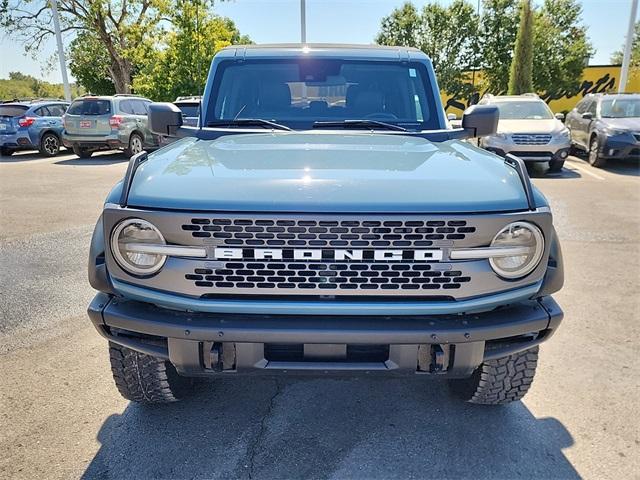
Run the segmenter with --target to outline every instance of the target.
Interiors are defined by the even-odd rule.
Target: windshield
[[[260,119],[269,120],[293,128],[311,128],[315,122],[326,121],[363,120],[378,120],[412,129],[440,129],[436,109],[440,105],[434,101],[426,67],[418,63],[374,62],[350,60],[316,59],[287,59],[273,61],[259,60],[221,63],[213,86],[214,95],[210,101],[206,123],[211,126],[218,122],[236,119]]]
[[[17,117],[22,115],[28,110],[28,106],[14,105],[0,105],[0,116]]]
[[[606,118],[625,118],[640,117],[640,98],[615,98],[617,99],[603,100],[601,104],[601,117]]]
[[[543,101],[510,101],[508,102],[496,102],[495,104],[499,110],[499,120],[505,120],[528,119],[550,119],[554,118],[553,114]]]

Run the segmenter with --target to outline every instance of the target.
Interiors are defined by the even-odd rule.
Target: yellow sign
[[[593,93],[617,92],[621,66],[589,66],[584,69],[582,79],[577,93],[559,91],[540,94],[541,98],[545,100],[554,113],[570,111],[586,94]],[[466,98],[460,98],[441,92],[442,101],[447,113],[455,113],[460,117],[465,108],[478,101],[476,97],[473,102]],[[626,87],[626,92],[640,92],[640,75],[636,72],[631,72]],[[476,72],[473,80],[476,85],[482,86],[482,72]],[[468,73],[469,82],[472,82],[472,73]],[[481,90],[479,98],[487,92]]]

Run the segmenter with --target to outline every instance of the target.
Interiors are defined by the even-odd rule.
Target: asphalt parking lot
[[[541,168],[531,171],[535,183],[551,201],[564,253],[567,282],[556,298],[566,312],[563,326],[541,349],[541,361],[534,385],[524,402],[496,408],[468,405],[452,399],[442,383],[410,380],[270,379],[236,379],[202,383],[193,399],[169,406],[152,408],[130,404],[119,396],[112,382],[105,341],[95,333],[84,312],[93,293],[86,280],[86,262],[91,232],[107,191],[125,173],[126,159],[119,153],[102,153],[86,161],[67,154],[48,160],[31,153],[0,157],[0,478],[365,478],[536,478],[640,478],[640,294],[640,170],[637,163],[617,162],[604,169],[594,169],[581,159],[571,157],[562,173],[548,176]]]

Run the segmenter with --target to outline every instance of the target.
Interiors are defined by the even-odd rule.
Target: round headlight
[[[149,275],[155,273],[162,268],[166,259],[165,255],[145,251],[145,246],[162,245],[166,243],[160,231],[148,221],[140,219],[126,219],[118,224],[112,231],[110,245],[112,253],[119,266],[126,271],[135,275]]]
[[[532,272],[538,265],[543,255],[544,249],[544,239],[542,233],[539,228],[532,224],[525,222],[514,222],[504,227],[494,238],[490,247],[514,247],[518,248],[518,255],[511,254],[503,256],[495,256],[490,259],[490,264],[493,270],[500,276],[509,279],[514,279],[523,277]]]

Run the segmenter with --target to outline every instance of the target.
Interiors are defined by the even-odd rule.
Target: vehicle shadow
[[[607,161],[604,167],[594,169],[594,172],[601,170],[620,175],[629,176],[640,176],[640,161],[636,159],[615,159]],[[573,160],[582,163],[587,167],[592,168],[588,162],[585,154],[581,152],[577,155],[570,157]]]
[[[110,152],[108,153],[98,153],[87,159],[83,159],[76,157],[69,159],[60,160],[54,163],[57,165],[86,166],[92,166],[109,165],[127,162],[130,160],[121,152]]]
[[[578,179],[583,176],[576,170],[572,170],[565,167],[560,172],[550,172],[548,166],[545,164],[534,163],[527,166],[527,171],[531,179]]]
[[[107,417],[97,436],[101,447],[83,474],[84,479],[119,478],[364,478],[368,479],[411,478],[581,478],[561,452],[573,444],[571,436],[560,422],[553,418],[537,418],[520,402],[502,407],[474,406],[451,398],[442,382],[398,379],[297,379],[241,378],[199,383],[195,396],[182,402],[160,407],[146,407],[130,403],[123,413]]]

